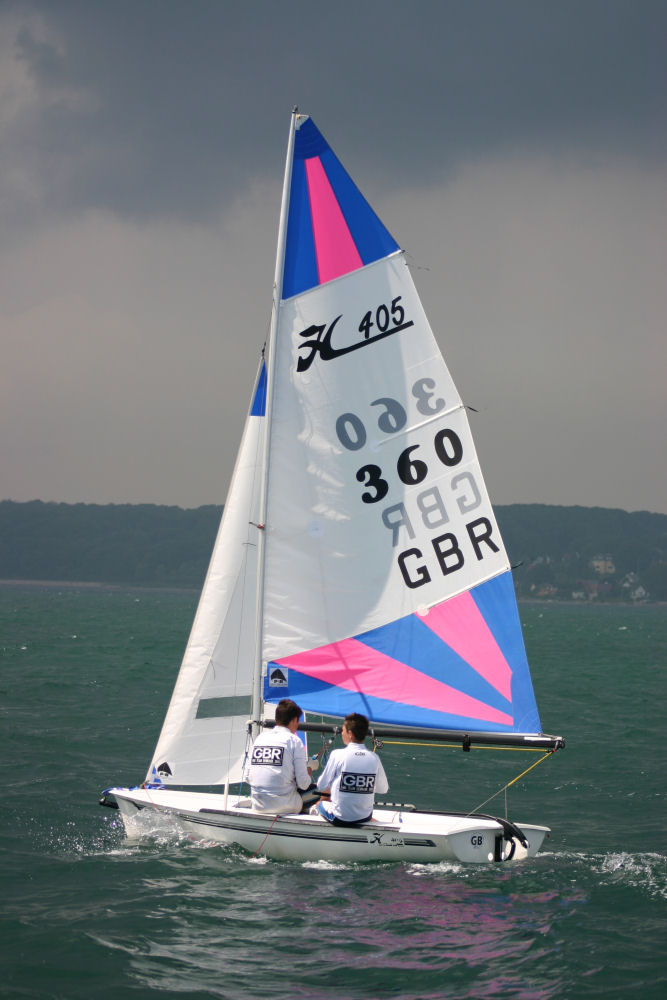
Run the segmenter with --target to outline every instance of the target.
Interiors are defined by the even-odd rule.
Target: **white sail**
[[[264,408],[265,376],[262,362],[215,545],[193,625],[173,694],[147,777],[147,781],[181,785],[210,785],[241,780],[250,713],[257,610],[258,525],[265,426]]]
[[[480,470],[464,408],[434,338],[402,254],[398,253],[283,302],[278,333],[272,420],[265,564],[264,659],[269,661],[364,632],[440,602],[508,569],[509,565]],[[332,326],[329,349],[340,354],[323,358],[320,342]],[[396,471],[403,455],[403,482]],[[436,552],[432,540],[445,537]],[[321,330],[320,335],[302,336],[308,330]],[[364,335],[364,316],[371,325]]]

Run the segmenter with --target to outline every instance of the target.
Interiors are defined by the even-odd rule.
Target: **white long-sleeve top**
[[[334,750],[331,754],[324,770],[320,776],[317,785],[320,790],[330,789],[331,797],[331,810],[336,817],[346,822],[357,822],[370,816],[373,809],[375,792],[382,794],[388,791],[389,786],[384,769],[379,757],[362,743],[350,742],[345,748]]]
[[[303,742],[285,726],[278,726],[262,731],[253,744],[247,776],[251,786],[252,810],[265,813],[280,813],[300,812],[303,803],[298,789],[304,790],[310,786],[311,778],[307,770],[306,751]]]

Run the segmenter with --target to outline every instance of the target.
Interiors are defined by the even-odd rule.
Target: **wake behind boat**
[[[237,844],[251,852],[298,860],[451,860],[489,863],[535,855],[549,830],[493,817],[421,812],[406,806],[375,808],[371,822],[352,827],[333,827],[319,816],[267,816],[251,812],[243,787],[249,747],[282,698],[295,699],[308,715],[302,730],[334,731],[335,724],[311,723],[312,714],[339,720],[354,711],[369,717],[374,735],[408,739],[530,748],[548,755],[563,745],[562,738],[542,734],[520,626],[509,562],[485,487],[463,405],[435,341],[400,248],[353,183],[310,118],[294,111],[291,120],[278,242],[271,330],[260,364],[228,497],[193,627],[160,737],[142,788],[110,788],[100,801],[120,808],[128,835],[136,831],[138,815],[147,808],[167,817],[188,834],[214,843]],[[221,785],[221,793],[196,790]]]

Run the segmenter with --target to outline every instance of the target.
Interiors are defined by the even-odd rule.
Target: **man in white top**
[[[248,776],[251,787],[251,801],[253,811],[272,814],[300,813],[303,804],[299,789],[307,790],[311,783],[311,770],[307,765],[305,745],[296,734],[303,710],[291,699],[282,699],[277,706],[275,714],[275,728],[262,730],[252,746]]]
[[[354,824],[369,821],[372,817],[375,792],[386,793],[389,787],[383,766],[378,756],[366,748],[364,743],[369,727],[368,719],[361,714],[353,713],[345,717],[341,736],[346,747],[333,751],[317,783],[318,790],[330,793],[330,803],[320,802],[316,810],[329,822],[340,825]]]

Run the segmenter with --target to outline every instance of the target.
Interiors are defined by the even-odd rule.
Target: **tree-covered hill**
[[[209,505],[192,510],[156,505],[99,505],[1,501],[0,506],[0,579],[73,581],[199,588],[202,584],[222,509]],[[667,515],[611,509],[538,505],[497,506],[496,515],[512,563],[519,597],[576,600],[667,600]]]
[[[497,519],[510,558],[514,567],[514,578],[519,596],[561,599],[644,600],[667,601],[667,515],[642,511],[631,513],[617,509],[515,504],[496,508]]]
[[[168,586],[198,587],[202,585],[221,512],[221,507],[205,506],[191,511],[172,506],[144,505],[104,505],[1,501],[0,506],[0,578],[115,583]]]

